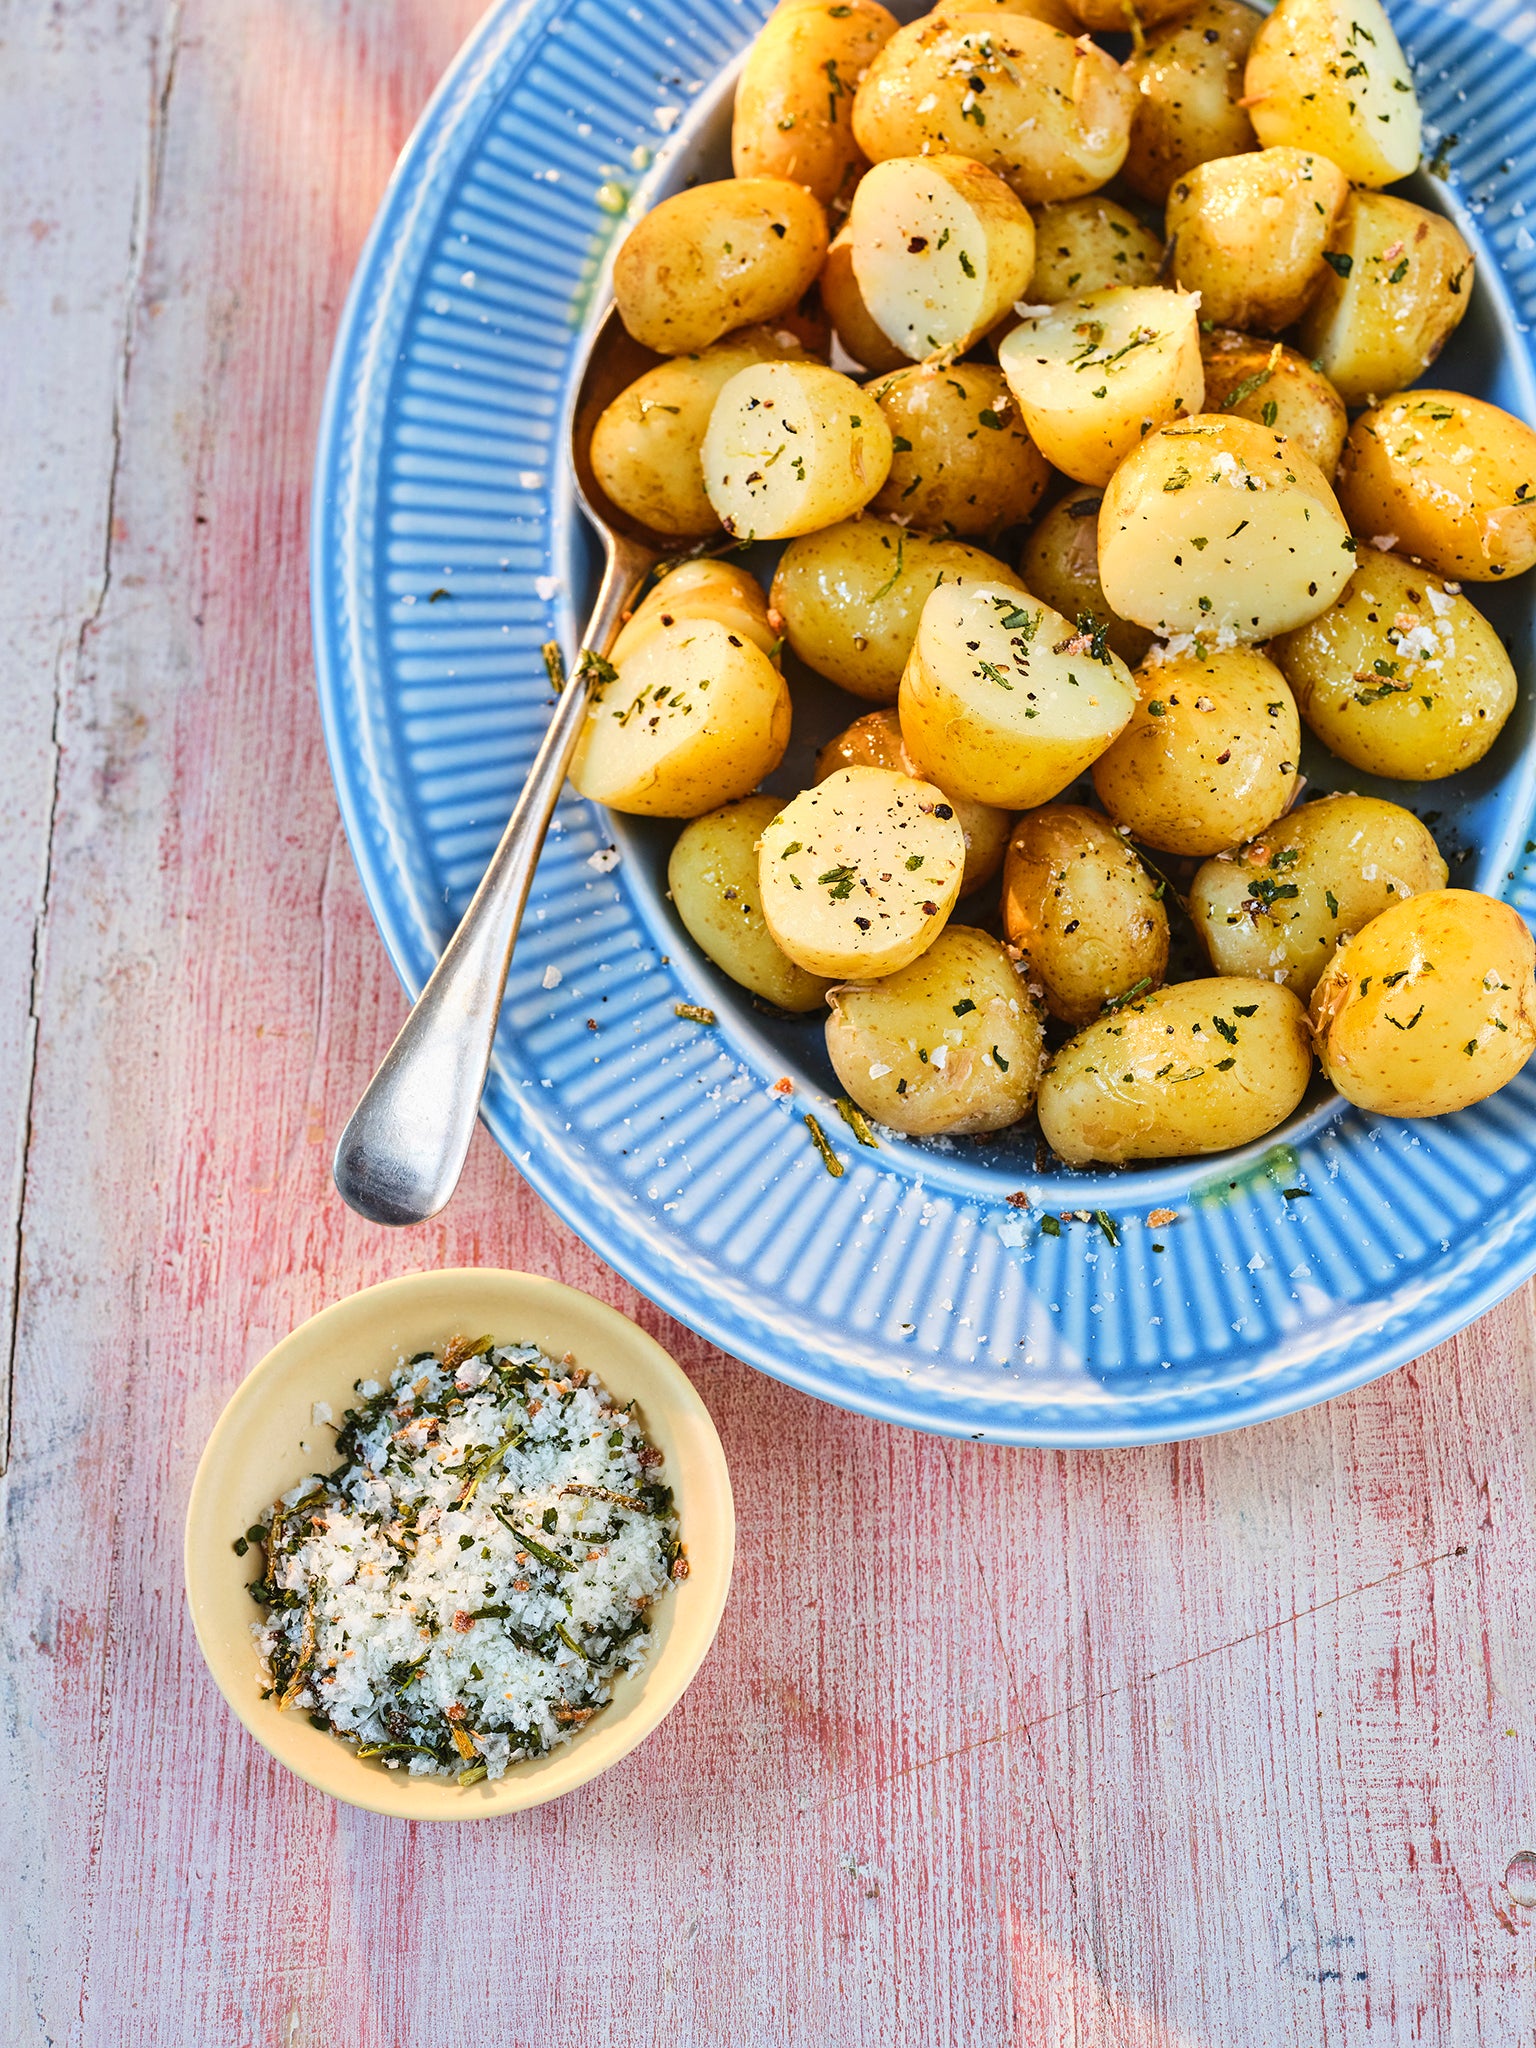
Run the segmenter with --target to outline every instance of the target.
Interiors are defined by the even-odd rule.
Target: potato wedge
[[[827,226],[823,207],[802,185],[780,178],[749,178],[703,184],[665,198],[634,225],[614,260],[613,289],[623,323],[635,340],[665,356],[700,351],[734,329],[775,320],[790,312],[816,279],[827,251]]]
[[[1204,386],[1199,343],[1197,299],[1155,286],[1097,292],[1064,301],[1045,312],[1024,319],[1000,344],[999,361],[1035,443],[1049,461],[1079,482],[1103,485],[1155,426],[1202,410]]]
[[[1128,153],[1122,175],[1132,190],[1156,205],[1164,205],[1174,181],[1202,163],[1257,149],[1257,139],[1243,101],[1245,61],[1264,16],[1241,0],[1199,0],[1199,4],[1154,29],[1124,67],[1137,92]]]
[[[916,960],[884,979],[846,983],[832,991],[826,1033],[828,1054],[842,1087],[860,1108],[886,1126],[910,1135],[966,1134],[996,1130],[1017,1122],[1032,1106],[1043,1053],[1043,1035],[1039,1013],[1004,946],[981,930],[952,925]]]
[[[1497,738],[1516,702],[1516,671],[1497,633],[1465,596],[1432,573],[1395,554],[1368,551],[1336,603],[1320,617],[1276,642],[1273,651],[1295,694],[1302,716],[1330,751],[1351,765],[1383,777],[1417,782],[1438,780],[1480,761]]]
[[[1134,718],[1092,768],[1096,794],[1112,820],[1145,845],[1178,855],[1209,855],[1256,835],[1283,813],[1294,797],[1301,733],[1297,711],[1284,677],[1273,663],[1252,649],[1230,650],[1149,662],[1135,676],[1140,699]]]
[[[851,115],[855,92],[872,58],[899,26],[894,16],[876,0],[781,0],[750,48],[737,85],[731,139],[733,172],[738,179],[763,176],[790,179],[806,186],[825,207],[847,202],[865,161],[852,133]]]
[[[922,158],[893,158],[877,164],[860,181],[849,215],[852,268],[865,306],[877,326],[906,356],[916,359],[940,350],[963,351],[987,331],[1024,292],[1034,265],[1034,227],[1027,210],[998,174],[962,156],[941,154]]]
[[[963,542],[920,535],[894,523],[866,515],[796,539],[783,551],[772,587],[771,605],[792,650],[810,667],[855,696],[880,704],[894,704],[925,600],[941,580],[948,585],[997,584],[1022,593],[1026,587],[1002,562]]]
[[[1051,800],[1100,755],[1132,716],[1137,698],[1130,673],[1108,646],[1007,584],[993,583],[957,588],[942,583],[926,601],[900,689],[900,723],[908,749],[925,774],[958,796],[1008,809],[1029,809]]]
[[[1031,981],[1041,984],[1050,1014],[1075,1025],[1093,1021],[1107,1003],[1161,984],[1168,963],[1169,928],[1162,887],[1107,819],[1083,806],[1056,803],[1031,812],[1018,821],[1007,849],[1002,906],[1005,936],[1022,955]]]
[[[1042,1133],[1055,1152],[1071,1165],[1207,1154],[1248,1144],[1280,1125],[1300,1103],[1310,1079],[1312,1057],[1305,1009],[1287,988],[1246,978],[1213,977],[1154,990],[1086,1028],[1058,1051],[1041,1080],[1036,1110]]]
[[[1204,863],[1193,880],[1189,906],[1216,972],[1283,982],[1305,1003],[1340,944],[1391,905],[1423,891],[1445,888],[1448,869],[1428,829],[1410,811],[1376,798],[1345,793],[1301,805],[1267,829],[1260,839]]]
[[[1419,894],[1382,912],[1339,949],[1313,994],[1311,1013],[1320,1061],[1329,1080],[1347,1100],[1368,1111],[1400,1117],[1436,1116],[1479,1102],[1514,1078],[1536,1047],[1536,946],[1520,914],[1498,899],[1474,891],[1443,889]]]
[[[1124,461],[1105,490],[1098,531],[1099,568],[1107,601],[1118,614],[1165,634],[1226,635],[1255,642],[1305,623],[1329,607],[1354,570],[1355,546],[1331,488],[1314,463],[1285,437],[1232,415],[1205,415],[1156,431]]]
[[[1081,487],[1067,493],[1038,520],[1028,536],[1019,565],[1025,586],[1054,610],[1087,632],[1102,631],[1110,648],[1132,670],[1145,658],[1154,637],[1147,629],[1119,617],[1109,607],[1099,578],[1097,533],[1102,494],[1094,487]]]
[[[745,539],[783,538],[824,528],[857,512],[878,492],[890,469],[893,436],[879,408],[852,380],[817,363],[764,363],[739,372],[727,382],[717,399],[701,450],[707,495],[727,532]]]
[[[816,757],[814,779],[819,783],[835,772],[851,767],[878,767],[921,779],[902,738],[898,715],[892,707],[866,713],[825,744]],[[965,838],[965,862],[960,891],[962,897],[993,877],[1002,865],[1012,822],[1009,812],[946,793]]]
[[[842,770],[794,798],[763,830],[759,848],[759,897],[769,931],[781,949],[811,974],[872,979],[895,973],[927,949],[942,931],[959,893],[965,862],[965,840],[953,806],[934,785],[885,769],[862,767]]]
[[[852,239],[846,224],[833,239],[821,273],[819,287],[822,304],[838,340],[848,356],[870,373],[881,373],[901,368],[911,360],[885,336],[865,306],[852,265]]]
[[[1324,256],[1350,190],[1344,174],[1326,158],[1298,149],[1274,148],[1205,163],[1181,175],[1172,185],[1167,204],[1166,231],[1173,250],[1173,279],[1183,290],[1201,294],[1201,317],[1219,326],[1276,333],[1299,319],[1322,284],[1327,268]]]
[[[1536,431],[1502,409],[1453,391],[1417,389],[1394,396],[1353,422],[1337,476],[1340,503],[1358,535],[1420,559],[1443,576],[1472,581],[1499,581],[1525,572],[1536,560]]]
[[[1218,328],[1202,333],[1201,344],[1206,386],[1205,411],[1214,414],[1231,414],[1280,433],[1300,447],[1329,480],[1334,476],[1349,424],[1345,404],[1328,379],[1297,351],[1280,343],[1243,335],[1233,330]]]
[[[1245,98],[1257,135],[1266,148],[1279,145],[1315,150],[1335,163],[1354,184],[1372,187],[1388,186],[1418,166],[1422,139],[1421,115],[1411,72],[1380,0],[1280,0],[1253,42],[1245,73]]]
[[[1300,328],[1299,343],[1350,406],[1375,405],[1380,397],[1412,384],[1435,359],[1470,305],[1475,263],[1473,253],[1453,224],[1440,215],[1389,194],[1365,190],[1352,194],[1337,224],[1326,257],[1329,268]]]
[[[781,951],[770,935],[759,902],[757,843],[764,829],[783,806],[777,796],[749,796],[690,821],[679,835],[668,862],[668,891],[683,925],[700,950],[732,980],[780,1010],[802,1013],[822,1008],[830,981],[806,972]]]
[[[1043,496],[1052,474],[1050,466],[1029,436],[1002,371],[982,363],[926,363],[906,367],[868,387],[893,431],[892,469],[870,508],[928,531],[970,536],[986,534],[1028,520]]]
[[[1032,209],[1036,235],[1036,259],[1027,295],[1033,305],[1054,305],[1071,298],[1123,286],[1150,286],[1156,281],[1164,256],[1164,243],[1128,209],[1101,195],[1058,201]]]

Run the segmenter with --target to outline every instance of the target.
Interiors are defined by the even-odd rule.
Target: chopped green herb
[[[852,1131],[860,1144],[878,1150],[878,1143],[862,1110],[847,1095],[834,1098],[834,1105],[839,1115]]]
[[[845,1170],[843,1164],[833,1150],[820,1124],[814,1115],[806,1114],[803,1119],[811,1139],[828,1173],[834,1177],[842,1177]]]

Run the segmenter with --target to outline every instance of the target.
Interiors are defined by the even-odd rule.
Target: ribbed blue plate
[[[1430,1123],[1391,1122],[1346,1110],[1320,1088],[1270,1142],[1222,1158],[1097,1175],[1036,1170],[1032,1137],[859,1149],[833,1113],[819,1026],[765,1018],[691,948],[664,899],[669,829],[610,818],[566,793],[513,964],[485,1117],[497,1139],[552,1208],[649,1297],[732,1353],[829,1401],[923,1429],[1022,1443],[1089,1446],[1186,1438],[1272,1417],[1355,1386],[1430,1348],[1536,1270],[1536,1069],[1478,1108]],[[593,569],[561,456],[573,365],[620,224],[690,173],[723,170],[720,79],[760,24],[767,0],[529,0],[494,7],[436,94],[400,164],[363,257],[337,345],[321,434],[314,509],[313,578],[318,681],[341,812],[376,921],[407,990],[417,993],[486,862],[549,714],[540,643],[575,643]],[[1433,376],[1536,420],[1536,371],[1527,337],[1536,302],[1536,58],[1530,11],[1491,0],[1456,10],[1397,6],[1434,142],[1448,136],[1449,182],[1412,181],[1412,195],[1451,212],[1481,258],[1475,308]],[[1533,575],[1505,590],[1475,589],[1509,641],[1526,687],[1493,758],[1451,786],[1375,785],[1318,756],[1305,764],[1314,787],[1378,788],[1430,819],[1461,880],[1536,912]],[[794,749],[774,787],[795,788],[813,747],[864,707],[799,677]],[[1121,1240],[1080,1222],[1040,1235],[1040,1209],[1105,1210]],[[829,1178],[800,1119],[819,1111],[848,1169]],[[718,1030],[677,1020],[678,1000],[711,1004]],[[1146,1212],[1166,1205],[1178,1221],[1154,1232]]]

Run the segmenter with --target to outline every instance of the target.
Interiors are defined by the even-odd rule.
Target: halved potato
[[[1260,141],[1267,147],[1283,145],[1316,150],[1333,161],[1354,184],[1375,187],[1391,184],[1418,167],[1422,136],[1421,116],[1411,72],[1380,0],[1280,0],[1254,40],[1245,72],[1245,101]]]
[[[869,978],[893,974],[928,948],[939,935],[958,896],[965,863],[965,840],[952,804],[932,784],[888,770],[864,767],[841,770],[788,803],[763,830],[759,850],[760,900],[769,931],[786,955],[814,975]]]
[[[800,1013],[822,1008],[830,981],[806,972],[781,951],[770,935],[759,902],[757,843],[763,830],[783,806],[778,797],[759,795],[740,800],[690,821],[675,843],[668,864],[668,891],[684,927],[706,956],[735,982],[781,1010]]]
[[[656,631],[689,621],[712,620],[757,646],[777,664],[779,638],[768,619],[768,600],[756,578],[745,568],[725,560],[706,558],[684,562],[660,577],[620,629],[609,654],[612,665],[621,667]]]
[[[846,223],[830,244],[819,282],[821,303],[845,352],[859,365],[873,374],[902,368],[911,359],[884,335],[865,305],[852,265],[852,240]]]
[[[1327,256],[1328,270],[1299,331],[1300,344],[1350,405],[1375,405],[1380,397],[1414,383],[1438,355],[1470,304],[1474,272],[1473,253],[1452,223],[1440,215],[1391,195],[1367,190],[1352,194],[1335,230]]]
[[[1020,572],[1029,591],[1085,632],[1104,631],[1108,646],[1133,670],[1144,658],[1154,637],[1148,630],[1114,614],[1104,595],[1098,568],[1098,518],[1103,494],[1092,486],[1071,490],[1044,514],[1032,528],[1020,560]]]
[[[956,16],[977,17],[999,12],[1037,20],[1075,37],[1081,25],[1064,0],[936,0],[936,4],[927,10],[926,21],[934,22]]]
[[[733,329],[778,319],[792,310],[817,277],[827,251],[827,228],[823,207],[803,186],[782,178],[748,178],[705,183],[663,199],[635,224],[613,263],[613,289],[623,323],[635,340],[665,356],[701,351]]]
[[[781,0],[748,51],[737,86],[732,125],[732,163],[736,178],[770,176],[792,179],[807,187],[825,207],[846,202],[865,162],[850,125],[854,95],[871,59],[899,25],[879,0]]]
[[[1034,512],[1052,475],[1049,464],[1030,438],[1002,371],[984,363],[932,363],[911,365],[868,387],[892,429],[894,454],[890,472],[871,508],[927,531],[979,536],[1024,521]]]
[[[1258,142],[1243,101],[1245,61],[1264,16],[1241,0],[1203,0],[1156,28],[1124,66],[1137,91],[1129,148],[1122,175],[1131,189],[1154,204],[1163,205],[1175,180],[1200,164],[1255,149]]]
[[[1107,1002],[1161,984],[1169,958],[1169,930],[1162,883],[1153,877],[1124,838],[1104,817],[1080,805],[1054,804],[1027,813],[1016,825],[1007,850],[1002,907],[1005,935],[1024,957],[1030,976],[1041,984],[1050,1014],[1076,1025],[1093,1021]]]
[[[852,268],[864,303],[872,319],[893,345],[914,360],[942,350],[962,352],[985,333],[1023,293],[1035,263],[1034,227],[1027,210],[998,174],[961,155],[941,155],[883,160],[866,173],[856,190],[849,216]]]
[[[1202,332],[1201,345],[1206,387],[1205,410],[1212,414],[1230,413],[1280,433],[1300,447],[1329,480],[1334,476],[1349,424],[1345,404],[1328,379],[1293,348],[1226,329],[1216,328]]]
[[[1453,391],[1416,389],[1396,396],[1356,419],[1345,445],[1338,478],[1340,501],[1357,534],[1420,559],[1444,576],[1475,581],[1501,580],[1525,572],[1536,560],[1536,431],[1502,409]]]
[[[892,770],[918,779],[919,773],[903,741],[898,715],[892,707],[866,713],[825,744],[816,757],[814,779],[818,783],[842,769],[868,766]],[[993,877],[1002,865],[1012,818],[1009,812],[946,793],[964,833],[966,853],[960,894],[965,895]]]
[[[1181,175],[1171,187],[1165,227],[1173,251],[1173,280],[1185,290],[1201,294],[1201,317],[1217,325],[1276,333],[1298,320],[1322,285],[1330,237],[1348,196],[1348,181],[1337,166],[1320,156],[1295,148],[1274,148],[1204,163]]]
[[[828,526],[857,512],[877,493],[891,468],[892,434],[879,408],[852,380],[817,363],[778,363],[753,365],[730,379],[717,398],[701,450],[707,494],[727,531],[744,539],[784,538]]]
[[[1099,194],[1049,203],[1032,210],[1036,234],[1035,268],[1028,287],[1028,297],[1033,305],[1053,305],[1070,298],[1122,286],[1149,286],[1155,282],[1165,254],[1163,242],[1128,209]]]
[[[1135,687],[1126,666],[1104,643],[1013,588],[997,583],[955,588],[941,584],[926,601],[900,689],[900,723],[908,749],[925,774],[959,795],[1007,809],[1027,809],[1049,801],[1099,756],[1130,719],[1136,705]]]
[[[1104,33],[1123,32],[1130,28],[1133,21],[1139,26],[1150,26],[1178,16],[1189,0],[1072,0],[1074,14],[1085,28]]]

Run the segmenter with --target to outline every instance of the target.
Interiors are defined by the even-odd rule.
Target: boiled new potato
[[[1421,146],[1421,115],[1409,67],[1380,0],[1281,0],[1255,38],[1245,72],[1245,100],[1261,143],[1317,150],[1330,159],[1357,185],[1381,187],[1406,176],[1417,167]]]
[[[1116,615],[1109,607],[1099,579],[1097,531],[1102,494],[1090,486],[1070,491],[1039,519],[1029,535],[1019,564],[1025,586],[1052,608],[1087,632],[1103,631],[1109,647],[1131,668],[1137,667],[1149,650],[1153,636],[1148,630]]]
[[[1235,416],[1206,415],[1156,431],[1126,458],[1106,489],[1098,522],[1099,569],[1106,598],[1116,613],[1163,633],[1225,634],[1253,642],[1304,623],[1328,608],[1353,571],[1355,546],[1332,490],[1320,470],[1293,441]]]
[[[1161,240],[1128,209],[1100,195],[1053,202],[1032,210],[1036,235],[1035,268],[1028,287],[1028,298],[1034,305],[1054,305],[1066,299],[1119,286],[1152,285],[1156,279],[1165,253]]]
[[[1040,502],[1052,474],[1048,462],[1030,439],[1002,370],[983,363],[924,363],[904,368],[868,387],[892,429],[894,454],[890,474],[870,507],[927,531],[976,536],[1027,520]]]
[[[1156,287],[1127,288],[1085,294],[1024,319],[999,346],[999,363],[1015,395],[1032,438],[1049,461],[1081,483],[1106,484],[1122,461],[1160,424],[1202,410],[1204,386],[1199,343],[1198,300],[1189,295]]]
[[[1287,988],[1246,978],[1218,977],[1186,982],[1148,993],[1086,1028],[1058,1051],[1041,1081],[1036,1109],[1042,1133],[1054,1151],[1072,1166],[1220,1152],[1252,1142],[1280,1124],[1300,1103],[1310,1078],[1311,1056],[1306,1011]]]
[[[1473,581],[1501,580],[1524,572],[1536,561],[1536,431],[1500,408],[1449,390],[1415,390],[1397,395],[1354,421],[1337,474],[1340,502],[1356,533],[1419,558],[1444,576]]]
[[[902,27],[875,57],[857,94],[853,114],[854,135],[871,162],[943,152],[972,158],[1000,172],[1023,200],[1033,203],[1094,192],[1118,171],[1126,153],[1134,92],[1111,57],[1090,43],[1023,15],[988,8],[976,14],[950,13]]]
[[[743,539],[783,538],[823,528],[858,511],[876,494],[888,474],[892,457],[892,434],[878,406],[850,379],[820,364],[773,362],[747,368],[730,379],[718,396],[701,449],[707,496],[727,531]]]
[[[617,254],[612,285],[623,324],[635,340],[663,355],[677,355],[702,350],[733,329],[774,320],[794,307],[817,277],[827,250],[827,226],[822,204],[799,184],[777,177],[734,179],[700,185],[662,200],[634,226]]]
[[[1257,148],[1255,133],[1242,102],[1246,59],[1263,15],[1240,0],[1200,0],[1197,5],[1155,29],[1124,67],[1138,91],[1123,177],[1132,190],[1157,205],[1164,204],[1174,181],[1200,164]]]
[[[611,680],[598,686],[571,765],[570,781],[582,796],[621,812],[660,817],[693,817],[747,794],[780,762],[789,738],[791,709],[787,685],[768,655],[748,637],[710,618],[677,618],[671,626],[658,625],[618,664]]]
[[[919,774],[904,744],[896,711],[887,707],[863,715],[826,744],[817,755],[813,779],[818,782],[843,769],[868,766],[894,770],[917,779]],[[966,853],[960,894],[965,895],[993,877],[1002,865],[1012,819],[1008,812],[946,793],[964,835]]]
[[[1328,270],[1298,333],[1301,346],[1350,405],[1375,405],[1379,397],[1412,384],[1435,359],[1470,304],[1474,270],[1473,253],[1454,226],[1441,216],[1392,195],[1366,190],[1352,194],[1337,225],[1327,254]]]
[[[1282,814],[1295,795],[1300,730],[1296,707],[1283,675],[1271,661],[1251,649],[1234,649],[1147,663],[1134,678],[1141,697],[1134,718],[1092,768],[1096,794],[1111,818],[1146,845],[1170,853],[1207,856],[1255,835]]]
[[[1022,593],[1026,585],[994,557],[962,542],[921,535],[895,523],[866,515],[793,540],[781,556],[771,591],[771,605],[792,650],[807,665],[855,696],[877,703],[894,705],[925,600],[940,582],[959,587],[986,581]]]
[[[998,12],[1030,18],[1075,36],[1081,25],[1064,0],[938,0],[936,4],[928,10],[925,19],[935,21],[960,15],[972,17],[985,16]]]
[[[1162,887],[1107,819],[1081,806],[1057,803],[1031,812],[1018,821],[1008,845],[1001,910],[1007,939],[1023,955],[1030,977],[1041,984],[1049,1013],[1074,1025],[1097,1018],[1105,1003],[1162,983],[1169,956],[1169,929]]]
[[[846,224],[831,241],[819,282],[820,299],[838,340],[849,357],[872,374],[902,368],[910,359],[888,339],[870,315],[852,269],[852,238]]]
[[[1346,793],[1303,804],[1268,829],[1260,839],[1204,863],[1190,890],[1189,907],[1217,973],[1253,976],[1284,983],[1306,1002],[1338,945],[1395,902],[1446,886],[1447,868],[1429,831],[1411,812],[1379,799]]]
[[[1032,1105],[1043,1052],[1041,1020],[1027,988],[1004,947],[988,934],[967,927],[949,926],[919,958],[885,979],[847,983],[831,992],[825,1042],[842,1088],[863,1110],[886,1126],[910,1135],[962,1134],[997,1130],[1020,1120]]]
[[[1320,617],[1276,642],[1274,653],[1295,694],[1302,716],[1331,752],[1351,765],[1394,780],[1437,781],[1477,762],[1491,748],[1515,704],[1516,674],[1497,633],[1459,590],[1448,590],[1441,578],[1397,555],[1367,551],[1338,601]]]
[[[797,1013],[822,1008],[830,981],[806,972],[781,951],[770,935],[759,904],[757,843],[764,829],[782,807],[780,798],[754,795],[710,812],[686,825],[675,844],[668,863],[668,891],[684,927],[706,956],[735,982],[782,1010]]]
[[[1026,208],[998,174],[959,154],[883,160],[866,173],[855,192],[848,223],[853,274],[870,317],[893,345],[914,360],[943,349],[961,353],[989,329],[1024,292],[1035,262],[1034,227]]]
[[[1137,700],[1130,672],[1105,644],[1010,585],[996,582],[959,588],[941,583],[926,602],[900,687],[900,725],[911,756],[936,783],[962,797],[1008,809],[1028,809],[1049,801],[1101,754],[1131,717]]]
[[[782,0],[750,48],[737,85],[732,128],[732,163],[736,178],[768,176],[792,179],[807,187],[825,207],[847,199],[864,163],[852,133],[851,116],[855,91],[871,59],[898,26],[894,16],[872,0]]]
[[[806,352],[791,331],[754,326],[696,353],[669,359],[642,375],[610,404],[595,423],[590,444],[590,460],[599,485],[617,507],[653,531],[677,538],[702,537],[717,531],[720,523],[705,493],[701,459],[702,442],[716,398],[726,382],[740,370],[760,361],[802,359]]]
[[[659,630],[692,620],[714,620],[776,660],[779,640],[768,616],[768,602],[760,584],[745,568],[724,560],[706,558],[684,562],[661,577],[623,625],[610,651],[610,663],[617,668]]]
[[[1169,195],[1165,228],[1173,251],[1173,276],[1179,287],[1201,295],[1201,317],[1217,325],[1275,333],[1297,321],[1321,286],[1330,237],[1348,196],[1348,179],[1331,161],[1298,148],[1273,148],[1204,163],[1177,178]]]
[[[1522,917],[1505,903],[1476,891],[1442,889],[1419,894],[1382,912],[1340,949],[1314,991],[1311,1012],[1319,1056],[1327,1077],[1347,1100],[1366,1110],[1401,1117],[1436,1116],[1480,1101],[1514,1078],[1536,1047],[1536,947]]]
[[[1073,12],[1083,27],[1103,32],[1125,32],[1134,18],[1138,26],[1152,26],[1177,16],[1188,4],[1188,0],[1072,0]]]
[[[1345,404],[1330,382],[1303,356],[1283,344],[1247,336],[1229,329],[1215,328],[1202,334],[1201,344],[1205,378],[1205,410],[1213,414],[1230,413],[1281,433],[1302,449],[1329,479],[1334,475],[1349,425]]]
[[[808,972],[821,976],[873,978],[893,974],[923,953],[940,934],[959,894],[965,862],[965,839],[952,804],[930,783],[882,768],[859,767],[842,770],[791,800],[763,830],[759,846],[759,893],[767,928],[781,949]]]

